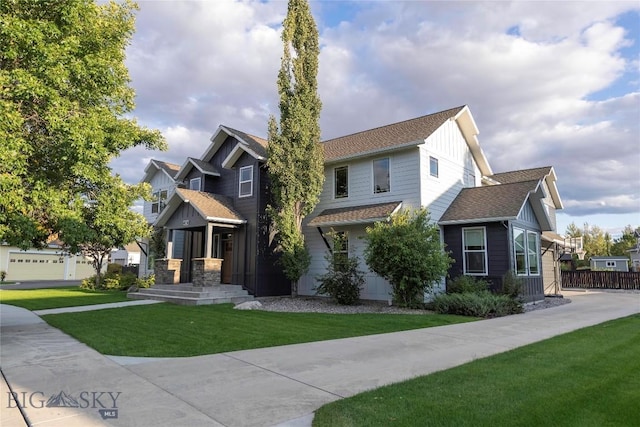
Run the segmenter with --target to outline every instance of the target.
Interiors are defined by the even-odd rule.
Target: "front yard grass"
[[[45,321],[102,353],[110,355],[162,357],[191,356],[351,337],[431,327],[471,321],[478,319],[461,316],[428,314],[422,315],[404,314],[338,314],[270,312],[257,310],[249,311],[234,310],[232,304],[197,306],[183,306],[168,304],[147,305],[86,312],[58,314],[42,316]]]
[[[0,289],[0,303],[22,307],[31,310],[38,310],[56,308],[88,305],[109,303],[127,301],[126,292],[120,291],[101,291],[80,289],[76,286],[74,287],[66,287],[35,289],[16,290]]]
[[[444,371],[367,392],[325,405],[316,412],[312,426],[546,426],[637,426],[640,420],[640,315],[634,315],[556,337]]]

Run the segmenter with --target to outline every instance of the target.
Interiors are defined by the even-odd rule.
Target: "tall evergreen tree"
[[[297,281],[309,268],[310,256],[305,245],[302,230],[302,221],[317,205],[324,181],[323,152],[320,142],[319,118],[321,109],[321,103],[317,94],[317,82],[319,47],[317,28],[306,0],[289,0],[287,16],[284,21],[282,37],[284,51],[277,81],[279,96],[280,121],[278,125],[274,116],[270,117],[269,126],[268,167],[273,198],[269,211],[277,229],[281,264],[286,275],[292,282],[292,294],[297,295]]]

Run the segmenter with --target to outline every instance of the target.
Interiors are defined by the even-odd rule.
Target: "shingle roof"
[[[234,208],[230,199],[224,196],[192,190],[178,188],[176,191],[186,203],[187,200],[200,214],[204,219],[211,220],[215,219],[223,222],[238,223],[247,222]]]
[[[488,177],[502,184],[507,184],[517,182],[523,182],[527,181],[540,180],[551,173],[552,167],[550,166],[521,170],[511,171],[499,173],[490,176]]]
[[[454,117],[465,107],[463,106],[436,113],[376,128],[329,140],[323,142],[325,157],[325,161],[332,161],[348,158],[352,156],[373,153],[381,150],[420,142],[428,137],[449,119]]]
[[[180,166],[175,164],[162,161],[153,159],[153,161],[156,165],[164,170],[167,174],[173,178],[174,178],[180,168]]]
[[[238,136],[245,142],[249,145],[249,148],[257,154],[265,158],[267,157],[267,149],[268,141],[260,137],[243,132],[236,129],[231,128],[227,126],[224,126],[225,128],[234,133]]]
[[[538,179],[532,181],[518,182],[507,184],[480,187],[466,188],[462,190],[440,219],[439,224],[471,221],[516,219],[530,192],[535,191],[539,183]]]
[[[219,171],[209,163],[201,160],[199,159],[189,157],[188,159],[199,169],[204,173],[208,174],[219,175]]]
[[[328,209],[323,211],[310,221],[307,225],[316,227],[321,226],[341,225],[354,224],[370,223],[378,221],[385,220],[401,206],[401,202],[392,202],[368,205],[340,208]]]

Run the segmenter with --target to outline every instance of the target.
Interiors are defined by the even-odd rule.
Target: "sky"
[[[312,0],[309,4],[318,27],[321,51],[319,59],[318,90],[323,106],[320,123],[324,140],[468,104],[480,131],[479,140],[494,173],[552,165],[558,177],[558,188],[565,208],[558,212],[558,230],[562,235],[570,223],[596,225],[616,236],[625,225],[640,226],[640,1],[376,1]],[[142,125],[161,130],[170,148],[164,152],[132,148],[111,163],[114,171],[131,183],[139,182],[151,158],[182,164],[187,156],[200,157],[208,146],[210,137],[221,124],[266,138],[268,117],[278,114],[277,74],[282,54],[281,25],[287,10],[287,1],[144,1],[139,1],[135,33],[127,52],[127,64],[136,94],[136,108],[131,114]]]

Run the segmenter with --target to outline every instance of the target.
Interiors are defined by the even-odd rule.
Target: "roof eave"
[[[416,147],[420,145],[425,143],[424,138],[419,140],[413,141],[399,145],[391,146],[369,151],[356,153],[349,155],[333,159],[325,160],[324,163],[326,165],[348,161],[363,158],[370,157],[390,152],[403,150],[412,147]]]
[[[454,225],[469,224],[473,224],[487,222],[494,222],[509,221],[516,220],[518,217],[492,217],[494,218],[488,217],[490,218],[473,218],[469,219],[449,220],[440,221],[436,224],[441,225]]]

